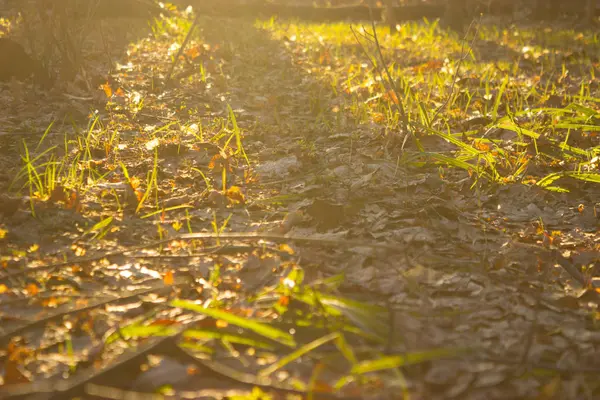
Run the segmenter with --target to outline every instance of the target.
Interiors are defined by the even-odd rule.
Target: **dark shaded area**
[[[95,5],[93,17],[97,18],[120,17],[145,18],[150,18],[159,14],[168,12],[163,8],[159,7],[155,1],[149,0],[103,0]],[[81,14],[80,17],[85,18],[86,14]]]
[[[237,17],[249,16],[264,17],[277,16],[283,18],[297,18],[314,22],[347,21],[382,20],[385,8],[375,7],[369,9],[368,5],[362,5],[331,7],[315,7],[311,5],[296,5],[265,3],[241,3],[233,1],[226,1],[220,2],[196,0],[184,2],[193,6],[200,14],[210,16]],[[435,18],[442,17],[444,12],[443,7],[433,4],[420,4],[393,8],[394,16],[396,21],[403,21],[416,20],[424,18]]]
[[[35,82],[44,87],[48,87],[52,82],[47,72],[40,62],[28,55],[20,44],[8,38],[0,38],[0,72],[0,81],[7,81],[13,78],[21,80],[25,80],[33,76]]]
[[[458,20],[465,20],[481,14],[498,16],[505,15],[510,15],[523,9],[531,10],[530,18],[540,20],[557,18],[564,15],[577,15],[587,18],[598,14],[598,9],[594,0],[578,0],[568,3],[551,0],[499,0],[488,3],[466,0],[451,0],[422,4],[395,5],[393,0],[387,0],[384,7],[375,7],[369,8],[368,4],[346,5],[327,7],[317,7],[311,4],[287,4],[279,2],[266,2],[212,1],[195,0],[180,2],[182,4],[190,4],[203,15],[231,17],[252,16],[264,17],[277,16],[283,18],[296,18],[317,22],[340,21],[385,20],[390,23],[414,20],[425,18],[431,19],[445,17]]]
[[[69,9],[67,12],[79,17],[79,18],[98,17],[114,17],[118,16],[137,17],[148,17],[165,11],[155,1],[151,0],[104,0],[100,1],[90,0],[43,0],[35,3],[35,6],[42,10],[57,7]],[[32,5],[25,0],[0,0],[0,17],[14,9],[19,9],[25,6]],[[93,8],[94,12],[92,15],[88,14],[89,8]]]
[[[152,0],[106,0],[100,1],[80,0],[41,1],[34,3],[24,1],[0,0],[0,17],[13,17],[21,14],[24,19],[24,32],[13,33],[10,37],[0,37],[0,82],[15,79],[25,81],[33,77],[36,84],[44,88],[52,87],[54,78],[51,72],[53,64],[62,64],[63,70],[69,62],[70,74],[74,75],[83,57],[82,50],[68,30],[78,24],[88,25],[93,21],[124,17],[147,19],[169,11],[162,8]],[[30,48],[27,52],[21,43]],[[52,32],[53,27],[61,33]],[[47,42],[41,44],[41,37]]]

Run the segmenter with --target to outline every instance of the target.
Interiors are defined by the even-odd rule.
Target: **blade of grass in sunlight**
[[[451,157],[436,153],[429,153],[430,156],[435,159],[448,165],[455,167],[460,168],[468,172],[475,172],[477,176],[489,179],[489,180],[494,181],[493,177],[481,168],[460,159]]]
[[[387,337],[388,328],[387,323],[387,312],[384,308],[351,300],[340,297],[331,296],[317,292],[313,290],[308,290],[303,292],[293,294],[294,299],[301,301],[313,307],[320,308],[333,317],[343,316],[362,331],[368,334],[382,339]]]
[[[276,362],[270,366],[259,371],[258,376],[266,376],[270,375],[279,369],[308,353],[328,342],[329,342],[338,338],[340,334],[339,332],[334,332],[329,334],[315,340],[301,347],[295,351],[288,355],[280,359]]]
[[[233,127],[233,131],[231,136],[227,140],[223,146],[224,151],[228,146],[232,139],[235,137],[237,150],[236,148],[235,154],[241,154],[245,161],[249,166],[249,161],[243,146],[241,135],[241,131],[237,123],[237,120],[233,111],[230,105],[228,103],[227,108],[228,106],[229,118]]]
[[[353,365],[357,363],[358,361],[353,349],[347,341],[344,335],[340,334],[335,340],[335,344],[338,349],[342,354],[347,361]]]
[[[182,334],[183,338],[188,338],[204,340],[212,340],[214,339],[226,342],[244,345],[267,350],[273,350],[276,348],[268,343],[254,339],[230,333],[210,331],[209,330],[189,329]]]
[[[383,370],[393,369],[401,367],[425,362],[438,359],[454,357],[460,354],[464,354],[466,350],[464,349],[435,349],[419,352],[413,352],[402,355],[383,356],[379,358],[360,362],[352,368],[351,373],[353,374],[360,375]]]
[[[169,207],[151,212],[142,216],[140,216],[140,219],[145,219],[151,217],[155,215],[164,213],[180,209],[194,208],[194,207],[190,205],[183,204],[181,205]]]
[[[600,174],[594,173],[588,173],[570,172],[566,172],[565,175],[573,178],[587,182],[596,183],[600,183]]]
[[[158,150],[156,147],[154,150],[154,158],[153,167],[151,171],[149,171],[146,183],[146,189],[140,200],[138,204],[135,213],[136,211],[136,215],[142,207],[145,202],[153,191],[158,191],[158,184],[157,180],[158,172]]]
[[[494,105],[492,111],[492,120],[496,120],[498,116],[498,110],[501,103],[502,98],[507,86],[509,79],[508,75],[506,75],[502,82],[501,86],[498,92],[495,96]]]
[[[54,121],[52,121],[48,126],[38,142],[37,146],[36,146],[35,150],[36,152],[44,141],[50,131],[50,130],[54,124]]]
[[[108,234],[108,229],[113,220],[113,219],[112,215],[102,220],[86,231],[85,230],[84,235],[91,234],[89,233],[94,233],[94,235],[92,239],[100,239],[106,235],[107,232]]]
[[[122,327],[107,337],[104,342],[106,346],[120,339],[142,338],[151,337],[162,337],[173,336],[179,332],[178,328],[161,325],[141,325],[141,322],[136,322],[130,325]]]
[[[174,300],[169,303],[172,307],[178,307],[206,315],[215,319],[218,319],[237,326],[243,328],[250,330],[262,336],[270,339],[289,347],[296,347],[296,343],[292,335],[263,323],[253,320],[237,316],[228,312],[222,310],[211,308],[207,308],[189,301],[181,300]]]
[[[139,325],[132,326],[127,326],[119,330],[122,337],[129,338],[158,337],[172,336],[177,333],[179,329],[171,327],[156,325],[145,326]]]
[[[536,185],[542,187],[546,189],[563,192],[569,191],[557,186],[551,186],[554,182],[564,177],[568,177],[587,182],[594,183],[600,183],[600,174],[594,173],[584,173],[572,171],[565,172],[560,172],[548,174],[537,182]]]
[[[21,157],[22,162],[23,160],[24,165],[14,179],[13,184],[17,182],[26,176],[27,177],[27,181],[24,186],[36,186],[38,191],[42,189],[41,180],[37,172],[37,168],[34,164],[43,157],[49,154],[51,155],[56,148],[56,146],[47,149],[38,155],[32,158],[27,145],[24,141],[23,146],[24,153]]]
[[[178,346],[183,349],[188,349],[196,353],[214,354],[214,349],[210,347],[190,342],[181,342],[177,344],[179,345]]]

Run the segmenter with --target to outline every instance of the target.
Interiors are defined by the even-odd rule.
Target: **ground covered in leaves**
[[[0,175],[0,329],[2,398],[116,398],[160,392],[167,398],[256,398],[559,399],[600,398],[600,322],[598,289],[600,162],[598,74],[600,47],[597,33],[544,25],[529,26],[482,19],[464,39],[427,21],[402,25],[397,35],[378,29],[382,61],[369,26],[311,25],[288,21],[201,17],[182,53],[177,53],[195,19],[194,13],[175,10],[145,25],[139,21],[113,21],[107,43],[87,47],[86,66],[102,84],[89,90],[76,82],[62,82],[49,92],[13,81],[1,90]]]

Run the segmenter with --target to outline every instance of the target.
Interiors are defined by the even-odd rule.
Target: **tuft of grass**
[[[185,309],[208,316],[256,333],[264,337],[292,348],[296,347],[296,343],[292,335],[286,332],[282,331],[267,324],[251,319],[238,316],[226,311],[214,308],[207,308],[192,302],[184,300],[174,300],[169,303],[171,307],[176,307]]]
[[[591,83],[596,79],[592,59],[570,57],[566,49],[585,48],[592,52],[600,50],[600,40],[597,33],[530,29],[509,30],[492,25],[483,25],[472,31],[466,40],[440,29],[436,22],[423,21],[403,24],[397,35],[387,35],[384,26],[376,29],[385,66],[378,57],[376,68],[370,66],[368,53],[377,53],[373,43],[367,43],[366,51],[362,51],[345,24],[283,24],[270,20],[256,23],[258,27],[267,31],[276,39],[295,38],[290,46],[304,49],[307,55],[303,61],[328,83],[334,94],[343,94],[342,108],[359,124],[372,123],[383,126],[390,135],[401,129],[396,103],[402,104],[408,122],[417,129],[417,147],[427,159],[438,165],[464,170],[476,182],[495,184],[534,184],[553,191],[558,177],[577,179],[595,183],[596,177],[589,171],[599,151],[597,147],[580,147],[573,139],[573,134],[594,135],[600,130],[600,117],[597,110],[598,99],[592,95]],[[453,152],[442,152],[434,147],[424,148],[420,139],[426,136],[434,136],[455,147]],[[484,59],[486,48],[481,49],[481,43],[498,47],[498,53],[514,54],[513,59],[500,57],[494,64]],[[398,98],[391,94],[381,72],[384,67],[400,89]],[[463,122],[473,118],[489,120],[476,130],[462,128]],[[503,139],[493,135],[504,130],[511,131],[518,136],[514,139]],[[552,99],[561,99],[565,106],[548,107],[544,104]],[[568,86],[573,70],[579,77],[576,86]],[[547,172],[534,176],[528,175],[534,164],[536,171]],[[427,161],[419,165],[430,168],[431,162]],[[554,171],[562,164],[562,171]]]

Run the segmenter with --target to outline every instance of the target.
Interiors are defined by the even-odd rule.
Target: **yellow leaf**
[[[294,253],[294,251],[289,245],[285,244],[282,244],[279,246],[279,250],[287,253],[291,255],[295,254]]]
[[[200,46],[195,46],[185,51],[186,56],[193,60],[194,59],[200,56],[201,48]]]
[[[59,305],[58,300],[56,297],[50,297],[50,298],[43,300],[42,303],[43,306],[49,308],[55,308]]]
[[[164,274],[163,281],[165,284],[170,286],[174,284],[174,275],[172,271],[168,271],[165,275]]]
[[[184,225],[179,221],[175,221],[172,225],[173,229],[178,232],[182,227]]]
[[[392,102],[395,104],[399,104],[399,102],[398,98],[393,90],[389,90],[386,94],[386,98],[387,100]]]
[[[216,320],[215,324],[217,328],[226,328],[228,326],[228,322],[223,320],[217,319],[219,320]]]
[[[129,182],[132,188],[132,189],[136,190],[135,189],[139,188],[141,183],[139,178],[137,177],[132,177]]]
[[[244,204],[245,202],[245,198],[243,192],[242,192],[240,187],[236,186],[232,186],[227,190],[226,195],[230,200],[232,203],[237,204]]]
[[[39,293],[39,289],[37,285],[33,283],[31,283],[27,285],[25,289],[26,293],[30,295],[30,296],[34,296],[38,294]]]
[[[474,143],[474,147],[482,151],[489,151],[490,149],[489,145],[481,141],[475,141]]]
[[[378,123],[383,123],[385,120],[385,115],[382,113],[377,113],[377,112],[372,114],[372,118],[373,122]]]
[[[288,296],[280,296],[278,300],[278,304],[284,306],[288,306],[290,301],[290,297]]]
[[[104,92],[107,98],[110,98],[112,95],[112,89],[109,83],[108,82],[104,84],[103,84],[100,86],[101,88]]]

